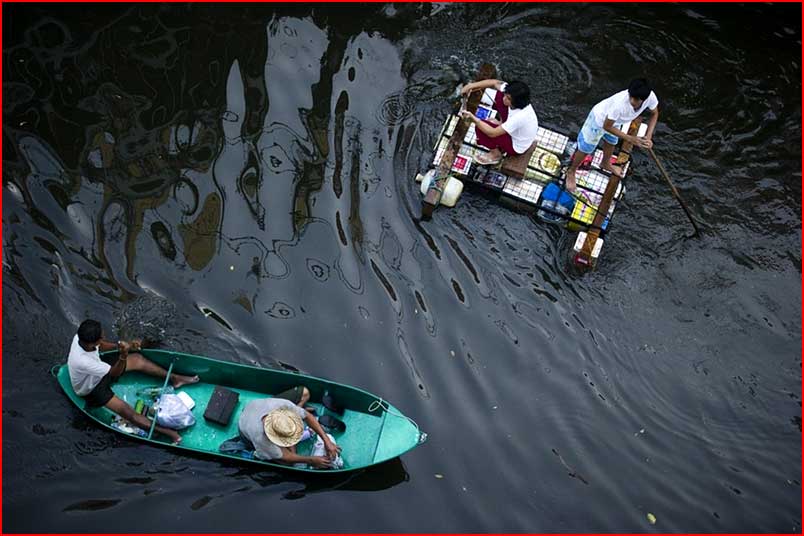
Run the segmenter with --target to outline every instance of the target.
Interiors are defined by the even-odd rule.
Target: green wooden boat
[[[149,359],[170,371],[188,375],[199,375],[201,382],[180,387],[177,392],[185,391],[196,403],[192,411],[197,421],[193,426],[181,430],[182,442],[173,446],[168,439],[154,432],[153,426],[149,434],[127,433],[114,426],[114,413],[105,408],[87,408],[83,399],[74,393],[66,364],[54,367],[53,372],[65,393],[86,414],[104,426],[137,439],[182,450],[200,452],[268,466],[308,472],[327,473],[345,472],[364,468],[398,457],[424,441],[426,436],[413,421],[383,399],[361,389],[298,373],[220,361],[198,356],[165,350],[145,349],[141,352]],[[220,452],[219,447],[223,442],[238,435],[238,418],[245,404],[256,398],[264,398],[298,385],[304,385],[311,392],[310,405],[315,407],[320,415],[330,413],[321,403],[322,397],[326,391],[345,408],[343,415],[330,414],[338,417],[347,426],[343,432],[331,432],[337,444],[342,447],[343,468],[322,470],[309,468],[303,468]],[[163,392],[168,382],[136,372],[127,372],[113,386],[116,395],[134,406],[144,391]],[[222,386],[239,393],[239,399],[228,425],[224,426],[206,420],[203,416],[215,386]],[[313,448],[314,438],[299,443],[296,451],[307,456]]]

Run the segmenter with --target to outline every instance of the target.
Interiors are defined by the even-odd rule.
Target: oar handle
[[[655,154],[652,148],[648,148],[647,150],[659,169],[664,179],[669,185],[674,196],[677,200],[695,229],[695,235],[699,235],[700,233],[699,229],[690,211],[681,197],[677,189],[669,177],[664,167]]]

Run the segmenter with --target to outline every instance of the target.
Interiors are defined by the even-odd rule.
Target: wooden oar
[[[678,192],[675,186],[670,179],[664,167],[655,154],[652,148],[647,150],[658,167],[665,180],[669,184],[673,194],[683,209],[688,218],[692,224],[695,230],[694,236],[700,235],[699,229],[688,208]]]

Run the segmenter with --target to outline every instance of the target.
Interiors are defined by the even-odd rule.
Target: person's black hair
[[[511,81],[506,86],[504,93],[510,96],[512,105],[511,107],[515,109],[521,109],[527,107],[530,103],[530,91],[528,86],[524,83],[520,81]]]
[[[79,341],[88,344],[94,343],[101,339],[102,333],[102,329],[101,325],[97,320],[87,319],[82,322],[77,331]]]
[[[644,78],[636,78],[630,82],[628,88],[629,96],[643,101],[647,99],[651,93],[652,89],[648,81]]]

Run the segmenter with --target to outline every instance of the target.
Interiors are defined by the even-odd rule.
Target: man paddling
[[[130,371],[137,371],[160,378],[167,377],[167,371],[138,353],[128,354],[130,350],[141,350],[141,340],[109,342],[105,340],[101,324],[94,320],[88,319],[83,321],[73,339],[68,359],[68,370],[72,386],[76,393],[86,400],[87,406],[92,407],[104,406],[145,431],[150,431],[151,421],[146,417],[138,413],[126,402],[115,395],[110,386],[124,373]],[[199,376],[186,376],[173,373],[170,377],[171,384],[176,388],[199,381]],[[177,431],[156,425],[155,431],[167,436],[175,443],[179,443],[181,438]],[[100,356],[99,351],[108,351],[117,349],[119,353]]]
[[[602,168],[622,178],[622,168],[611,164],[611,156],[619,138],[646,149],[653,148],[652,137],[658,118],[658,99],[645,78],[638,78],[631,81],[627,90],[623,90],[600,102],[593,107],[578,135],[578,146],[566,174],[566,189],[571,192],[576,188],[576,171],[586,156],[593,154],[602,137],[603,141],[603,151]],[[647,130],[644,139],[629,135],[620,128],[640,115],[647,109],[651,112]]]

